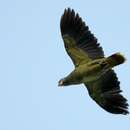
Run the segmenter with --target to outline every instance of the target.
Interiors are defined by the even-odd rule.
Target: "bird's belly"
[[[101,75],[101,71],[100,66],[96,65],[98,66],[89,67],[91,68],[87,67],[85,67],[87,68],[80,72],[82,73],[80,73],[82,76],[82,82],[84,83],[85,82],[89,82],[97,80],[100,76]]]

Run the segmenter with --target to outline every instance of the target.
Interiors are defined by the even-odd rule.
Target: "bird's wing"
[[[130,113],[128,111],[128,106],[127,101],[121,94],[122,91],[120,89],[120,82],[119,82],[115,73],[113,70],[108,71],[106,74],[105,74],[98,80],[95,82],[90,83],[86,83],[85,86],[87,87],[89,94],[92,98],[92,99],[96,101],[96,103],[100,105],[102,108],[111,113],[116,114],[126,114]]]
[[[62,37],[64,41],[65,48],[68,54],[71,58],[75,66],[79,66],[78,65],[83,63],[84,61],[87,62],[94,59],[103,58],[104,56],[103,50],[102,49],[99,45],[96,38],[94,36],[89,30],[88,26],[85,25],[85,21],[84,23],[78,13],[76,15],[73,9],[68,8],[67,10],[65,9],[63,16],[62,14],[60,25]]]

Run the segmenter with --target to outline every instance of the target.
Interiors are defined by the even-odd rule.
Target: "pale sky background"
[[[73,70],[73,65],[70,59],[65,52],[60,33],[60,18],[65,8],[70,7],[80,14],[80,15],[86,22],[89,26],[91,31],[95,34],[104,49],[106,56],[116,52],[121,52],[128,58],[126,63],[116,68],[123,92],[124,96],[128,99],[130,104],[130,0],[79,0],[36,0],[0,0],[0,130],[130,130],[130,115],[127,116],[110,114],[101,109],[94,101],[92,101],[88,95],[86,88],[82,85],[66,87],[67,88],[58,88],[57,83],[59,79],[65,76]]]

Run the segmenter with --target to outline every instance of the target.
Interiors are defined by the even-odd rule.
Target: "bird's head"
[[[59,80],[58,85],[59,86],[66,86],[67,84],[66,85],[66,80],[67,79],[63,78]]]

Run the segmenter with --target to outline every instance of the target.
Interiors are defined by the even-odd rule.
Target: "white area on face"
[[[63,80],[60,80],[58,84],[58,86],[63,86]]]

